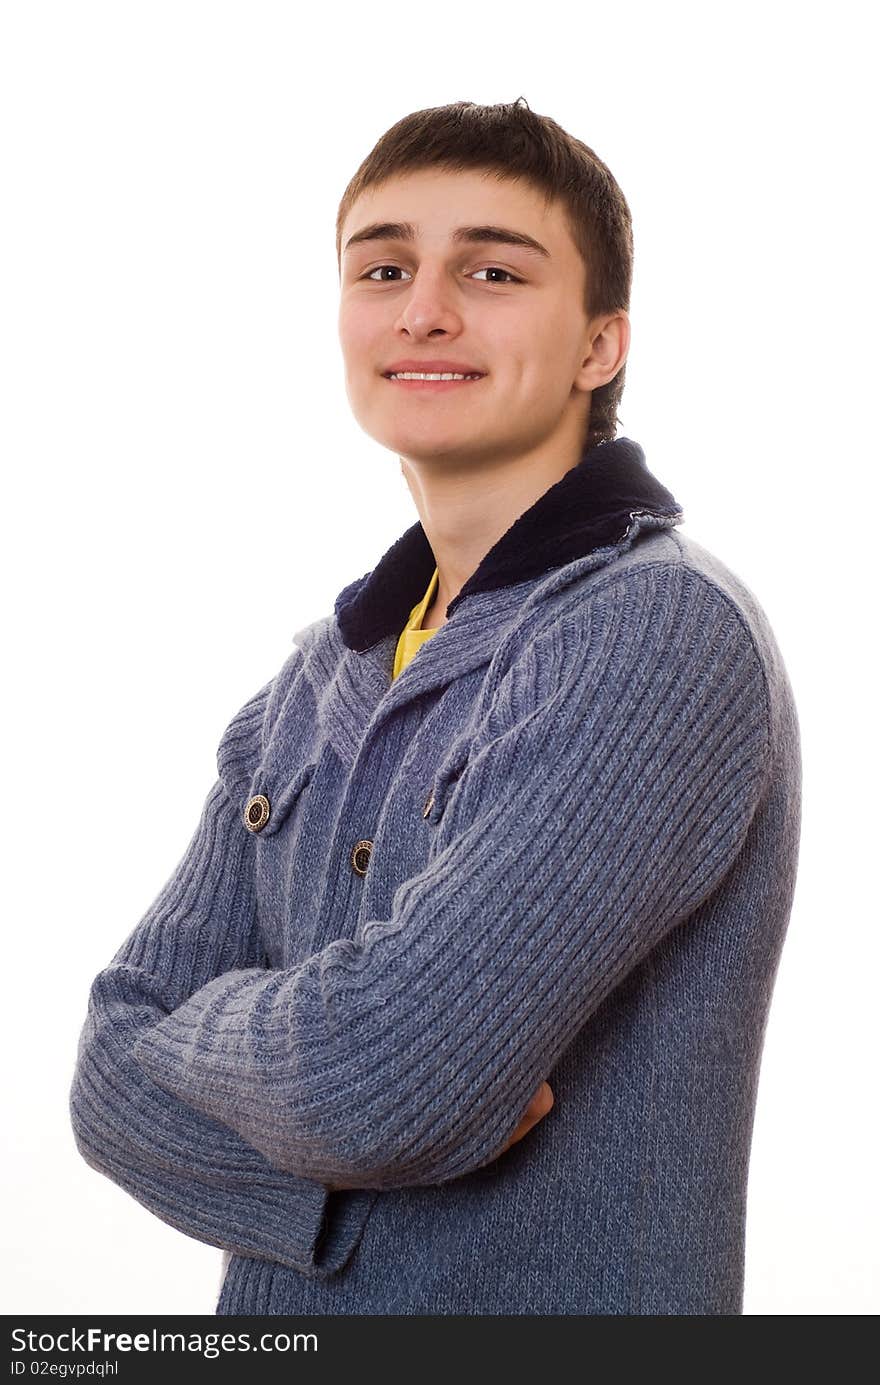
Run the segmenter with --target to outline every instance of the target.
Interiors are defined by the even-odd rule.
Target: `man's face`
[[[339,327],[349,401],[357,421],[370,436],[405,459],[467,464],[505,460],[532,450],[560,429],[572,409],[585,420],[589,401],[584,391],[596,386],[582,366],[592,340],[584,310],[585,268],[558,204],[545,211],[543,195],[528,185],[469,171],[462,173],[428,170],[393,178],[361,195],[353,205],[342,228]],[[385,378],[396,363],[411,360],[429,371],[433,361],[449,361],[462,370],[483,372],[480,380],[430,385],[404,383]],[[453,233],[459,228],[504,228],[537,242],[547,253],[498,239],[456,240]],[[380,237],[350,242],[360,231],[390,223],[410,223],[412,239],[384,230]]]

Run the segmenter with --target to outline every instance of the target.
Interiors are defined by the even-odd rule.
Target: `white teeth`
[[[445,380],[459,380],[481,378],[478,372],[470,375],[451,373],[440,373],[412,372],[406,372],[390,373],[389,379],[398,379]]]

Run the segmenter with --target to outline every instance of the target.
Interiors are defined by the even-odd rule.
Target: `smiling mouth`
[[[424,378],[420,375],[406,372],[400,375],[396,375],[389,373],[384,374],[383,378],[403,389],[416,389],[432,391],[443,391],[474,384],[486,377],[482,374],[467,375],[463,377],[449,378]]]

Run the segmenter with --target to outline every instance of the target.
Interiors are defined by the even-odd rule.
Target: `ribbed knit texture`
[[[163,1220],[198,1239],[246,1253],[274,1253],[287,1258],[294,1243],[306,1257],[314,1241],[324,1192],[279,1170],[232,1129],[203,1114],[156,1086],[131,1056],[137,1038],[220,971],[262,964],[263,952],[255,926],[255,901],[250,863],[253,847],[242,827],[240,806],[228,790],[253,761],[268,694],[268,685],[241,710],[228,729],[218,753],[226,780],[218,779],[207,796],[200,823],[180,863],[140,923],[92,985],[71,1096],[71,1112],[78,1148],[89,1164],[118,1183]]]
[[[763,1025],[793,890],[800,790],[797,728],[783,667],[757,602],[721,565],[677,535],[652,533],[525,585],[512,609],[509,589],[470,597],[382,696],[376,664],[341,646],[332,621],[318,622],[278,675],[230,723],[218,753],[219,775],[187,852],[154,904],[92,988],[71,1098],[73,1124],[83,1156],[173,1226],[248,1259],[234,1259],[218,1312],[740,1312],[745,1179]],[[543,1078],[555,1086],[555,1110],[522,1141],[498,1158]],[[263,833],[248,833],[241,816],[249,794],[267,793],[273,812]],[[466,631],[469,606],[493,634],[482,661]],[[365,879],[353,872],[349,851],[360,837],[374,843]],[[379,648],[388,688],[393,641]]]

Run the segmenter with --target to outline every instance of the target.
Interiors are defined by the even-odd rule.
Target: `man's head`
[[[410,114],[385,133],[354,175],[340,203],[336,225],[340,286],[339,329],[350,405],[364,430],[404,458],[486,456],[529,450],[554,435],[591,444],[615,435],[629,340],[628,308],[632,275],[632,234],[629,207],[609,170],[592,151],[549,118],[531,112],[521,98],[511,105],[484,106],[463,102]],[[398,361],[448,361],[483,372],[482,380],[430,389],[404,386],[385,377]],[[521,245],[490,237],[486,226],[523,236]]]

